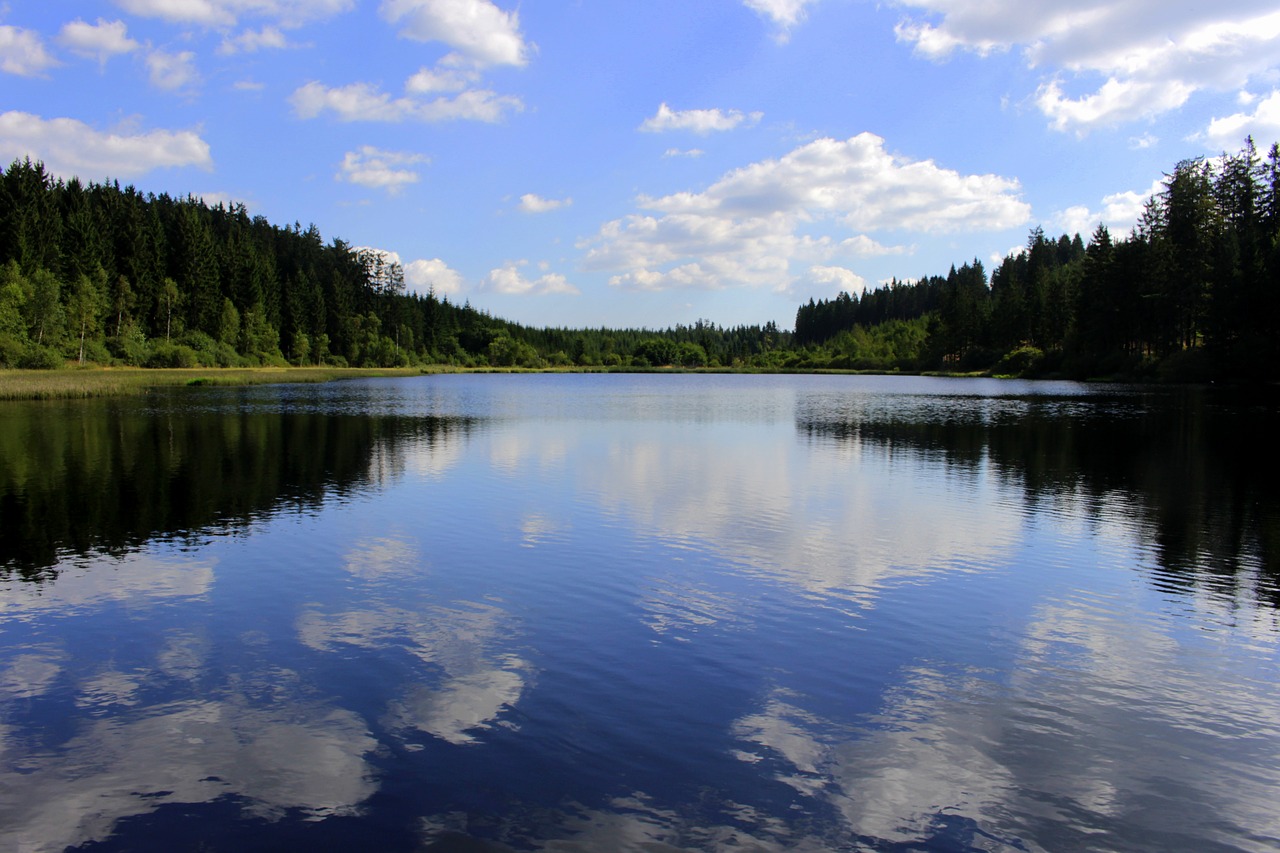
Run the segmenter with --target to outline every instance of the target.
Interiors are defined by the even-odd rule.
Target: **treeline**
[[[790,346],[790,334],[772,325],[725,329],[704,321],[663,331],[530,329],[436,295],[407,292],[402,268],[380,252],[356,249],[337,238],[325,243],[316,227],[277,226],[237,205],[209,205],[199,198],[143,194],[131,186],[54,179],[39,162],[14,161],[0,177],[0,367],[56,368],[69,362],[150,366],[236,366],[300,364],[391,366],[430,363],[540,367],[551,365],[740,365]]]
[[[1240,152],[1210,161],[1203,158],[1179,162],[1147,204],[1140,223],[1127,238],[1116,239],[1100,224],[1086,246],[1079,235],[1048,238],[1036,227],[1023,250],[1005,258],[989,277],[979,260],[911,284],[895,282],[882,289],[802,305],[797,312],[793,366],[931,369],[1087,377],[1121,375],[1193,380],[1223,378],[1273,379],[1280,350],[1280,146],[1274,145],[1263,160],[1250,138]]]
[[[1280,352],[1280,145],[1262,159],[1250,139],[1238,154],[1179,162],[1130,235],[1117,239],[1100,225],[1086,245],[1079,235],[1049,238],[1037,227],[1022,250],[1007,257],[989,274],[978,259],[938,275],[799,306],[794,333],[773,324],[724,328],[706,320],[662,330],[528,328],[431,294],[407,293],[403,270],[380,252],[354,248],[336,238],[325,244],[315,226],[277,226],[235,204],[210,206],[198,198],[144,195],[132,187],[55,179],[39,163],[15,162],[0,176],[0,367],[59,367],[69,362],[155,366],[239,366],[286,363],[380,366],[438,363],[468,366],[716,366],[785,369],[950,370],[1032,375],[1164,377],[1180,379],[1271,378]]]

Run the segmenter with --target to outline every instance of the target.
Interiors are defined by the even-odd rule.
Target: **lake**
[[[679,375],[448,375],[306,386],[171,389],[132,399],[0,404],[0,850],[885,851],[1280,850],[1280,492],[1273,477],[1280,423],[1275,400],[1223,391],[903,377]]]

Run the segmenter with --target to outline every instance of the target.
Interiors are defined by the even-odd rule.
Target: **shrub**
[[[150,356],[150,347],[144,333],[138,327],[131,324],[122,331],[120,335],[107,338],[106,346],[113,358],[131,366],[141,366],[145,364]]]
[[[86,340],[84,346],[84,358],[86,362],[90,362],[101,365],[110,365],[114,360],[108,348],[104,342],[100,340]]]
[[[61,353],[51,347],[33,343],[29,343],[24,349],[20,358],[18,366],[27,369],[59,369],[65,365],[65,361]]]
[[[1017,348],[1008,353],[992,368],[992,372],[997,375],[1008,376],[1020,376],[1031,372],[1037,369],[1044,357],[1044,352],[1035,346],[1026,345]]]
[[[10,334],[0,334],[0,367],[17,367],[21,362],[26,345],[24,341]]]
[[[197,353],[188,346],[169,342],[157,342],[145,366],[156,368],[189,368],[197,366],[199,362]]]

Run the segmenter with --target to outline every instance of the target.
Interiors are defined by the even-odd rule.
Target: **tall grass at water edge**
[[[152,389],[162,387],[208,385],[240,385],[323,382],[362,377],[411,376],[427,372],[420,368],[371,369],[319,367],[293,367],[289,368],[202,368],[180,369],[104,368],[54,370],[0,370],[0,400],[69,399],[143,394]]]

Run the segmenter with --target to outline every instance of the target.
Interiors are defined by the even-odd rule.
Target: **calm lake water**
[[[0,405],[0,851],[548,850],[555,851],[1280,850],[1280,492],[1273,477],[1280,423],[1275,403],[1185,390],[894,377],[454,375],[289,387],[177,389],[137,399]]]

